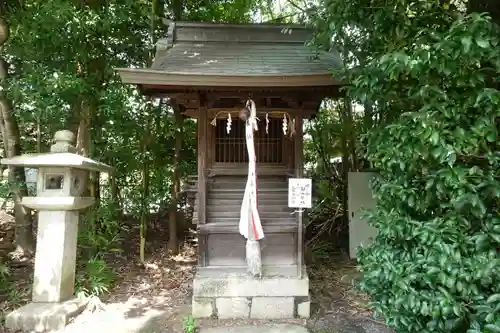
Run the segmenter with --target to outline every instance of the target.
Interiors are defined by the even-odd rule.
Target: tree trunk
[[[81,101],[80,99],[79,103],[82,103],[75,110],[79,113],[75,115],[79,120],[76,135],[76,153],[83,156],[87,157],[89,156],[90,140],[89,125],[90,127],[90,107],[86,101]],[[90,183],[91,183],[90,173],[87,173],[83,180],[83,196],[90,197],[91,193]],[[81,212],[81,216],[85,215],[86,210]]]
[[[146,241],[147,223],[149,219],[149,208],[148,204],[149,190],[149,161],[144,160],[142,172],[142,184],[143,186],[142,205],[140,221],[140,260],[143,265],[145,262],[145,253]],[[144,145],[143,153],[145,153],[148,145]]]
[[[15,235],[16,255],[23,256],[30,256],[35,251],[35,241],[33,237],[33,217],[30,209],[25,207],[21,204],[22,198],[28,194],[25,176],[24,167],[9,167],[9,182],[10,190],[14,203],[14,212],[16,224],[15,229]],[[3,126],[4,142],[7,148],[5,154],[8,159],[21,154],[20,134],[17,120],[14,115],[10,104],[3,95],[0,95],[1,104],[0,108],[1,120]]]
[[[344,100],[345,112],[345,120],[347,124],[347,131],[346,135],[348,136],[348,144],[349,150],[351,157],[351,163],[349,171],[358,171],[358,161],[356,149],[357,144],[356,139],[357,137],[356,128],[353,115],[353,108],[352,103],[350,99],[346,97]]]
[[[364,125],[367,131],[371,130],[371,127],[372,129],[374,123],[373,118],[373,107],[371,103],[365,103],[364,106],[364,115],[363,119]]]
[[[341,121],[341,132],[340,139],[342,155],[341,174],[342,174],[341,191],[341,200],[343,211],[341,219],[343,228],[348,228],[349,223],[348,210],[348,172],[352,169],[350,147],[350,139],[351,135],[350,133],[351,129],[350,129],[347,103],[348,101],[346,97],[343,102],[338,104],[339,117]]]
[[[83,102],[79,116],[79,122],[78,129],[76,135],[76,144],[77,154],[87,157],[89,156],[90,142],[89,128],[90,124],[90,108],[88,103]]]
[[[140,221],[140,260],[143,265],[145,262],[145,251],[146,245],[147,223],[149,219],[149,200],[150,166],[150,162],[146,155],[149,150],[151,142],[151,132],[150,128],[151,124],[150,119],[151,112],[148,112],[147,115],[145,132],[143,137],[141,141],[141,152],[143,156],[143,165],[141,174],[142,182],[141,212]],[[151,103],[148,107],[152,108]]]
[[[122,217],[123,219],[122,208],[122,203],[121,198],[120,189],[118,185],[116,176],[114,175],[109,175],[110,186],[111,190],[111,199],[117,211],[117,215],[121,221]]]
[[[183,142],[183,118],[181,108],[177,105],[173,106],[174,112],[176,136],[175,139],[175,147],[173,163],[174,172],[173,174],[171,192],[171,201],[169,211],[169,238],[168,247],[172,252],[173,254],[177,254],[179,250],[179,244],[177,235],[179,226],[178,211],[178,203],[180,188],[180,180],[181,176],[180,163],[181,162],[180,158]]]
[[[30,210],[21,204],[22,198],[28,194],[25,176],[24,167],[9,167],[9,184],[10,190],[14,203],[14,211],[16,224],[15,227],[15,243],[16,247],[15,254],[20,257],[30,256],[35,251],[35,242],[32,231],[33,217]],[[8,159],[21,154],[21,146],[19,126],[12,107],[11,103],[7,100],[4,92],[6,87],[3,87],[0,97],[0,128],[5,148],[5,154]],[[2,33],[2,44],[7,41],[9,29],[8,24],[1,19],[0,26]],[[2,79],[4,79],[8,72],[7,62],[1,58],[2,67]]]
[[[185,3],[184,4],[184,0],[174,0],[170,2],[170,9],[172,13],[173,17],[173,19],[178,21],[182,20],[182,15]]]
[[[95,200],[95,205],[98,206],[100,205],[100,173],[98,172],[91,173],[90,191],[91,195]]]

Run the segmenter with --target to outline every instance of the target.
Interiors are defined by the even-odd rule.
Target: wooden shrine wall
[[[214,267],[237,269],[245,269],[245,243],[238,231],[239,211],[244,191],[244,185],[248,171],[247,164],[248,160],[244,135],[244,122],[232,114],[231,132],[226,133],[227,117],[227,110],[209,109],[204,105],[197,110],[198,158],[197,197],[195,208],[198,227],[199,257],[198,264],[200,268],[212,269]],[[266,236],[262,243],[262,255],[263,265],[269,269],[286,269],[289,274],[300,274],[303,258],[302,222],[297,214],[291,214],[294,210],[287,207],[287,177],[301,177],[303,168],[302,133],[302,114],[304,110],[287,108],[277,109],[258,108],[259,129],[256,135],[256,149],[258,161],[259,189],[259,209]],[[284,135],[282,128],[282,114],[286,112],[290,127],[295,122],[295,130],[293,135]],[[270,117],[268,133],[266,133],[265,111],[269,111],[281,114]]]

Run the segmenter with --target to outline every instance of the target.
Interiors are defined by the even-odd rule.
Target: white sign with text
[[[289,178],[288,189],[288,206],[291,208],[312,208],[312,179],[308,178]]]

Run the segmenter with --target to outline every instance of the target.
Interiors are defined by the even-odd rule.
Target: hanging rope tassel
[[[246,256],[248,272],[251,276],[260,278],[262,274],[261,251],[259,239],[261,238],[257,229],[256,219],[260,223],[257,201],[257,181],[255,164],[254,163],[253,172],[249,172],[250,193],[249,200],[249,224],[248,222],[249,232],[246,247]]]
[[[248,171],[248,176],[241,210],[240,223],[239,229],[241,234],[247,238],[246,247],[246,257],[248,273],[254,277],[261,277],[262,273],[261,252],[259,240],[264,237],[257,205],[257,187],[256,164],[256,159],[253,132],[257,130],[256,113],[255,103],[251,100],[247,100],[247,104],[250,114],[246,122],[245,128],[247,149],[249,158]]]
[[[260,242],[256,240],[252,240],[248,239],[246,243],[246,256],[248,272],[251,276],[256,277],[262,277],[262,270],[261,255]]]

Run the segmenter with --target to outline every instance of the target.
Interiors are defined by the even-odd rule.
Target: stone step
[[[210,189],[209,191],[209,195],[213,194],[218,195],[216,194],[227,193],[239,193],[243,194],[244,192],[244,187],[240,188],[218,188]],[[283,193],[287,194],[289,188],[285,187],[281,187],[271,188],[263,187],[265,188],[258,188],[258,194],[263,193],[270,193],[283,194]]]
[[[243,198],[243,194],[240,196],[232,194],[223,194],[215,196],[210,195],[207,199],[207,208],[209,205],[234,206],[240,206],[242,202]],[[284,195],[277,196],[268,194],[269,193],[263,193],[262,195],[258,195],[258,203],[259,207],[264,205],[281,206],[288,207],[288,197]],[[195,198],[193,203],[197,208],[198,204],[198,200]]]
[[[208,179],[207,182],[218,183],[236,183],[245,182],[247,179],[247,175],[243,175],[245,176],[219,176],[213,177]],[[257,174],[257,177],[259,181],[266,182],[282,182],[287,183],[287,177],[283,176],[261,176]]]
[[[242,201],[242,197],[238,197],[234,196],[233,198],[227,199],[217,199],[209,197],[207,201],[207,206],[214,205],[226,206],[230,206],[234,205],[241,206]],[[258,197],[258,203],[259,207],[266,205],[272,205],[272,206],[276,205],[283,206],[287,207],[288,203],[288,197],[284,196],[276,198],[271,196],[272,197],[266,198]]]
[[[207,216],[208,218],[216,221],[217,220],[221,218],[238,218],[238,220],[240,216],[240,212],[239,210],[237,211],[225,211],[213,212],[207,211]],[[268,219],[285,218],[291,215],[292,216],[291,212],[275,212],[259,211],[259,215],[261,219]]]
[[[258,205],[259,212],[264,213],[292,213],[294,210],[291,208],[289,208],[285,205],[271,205],[266,202],[264,204]],[[229,205],[213,204],[215,205],[207,205],[207,212],[213,213],[224,212],[238,212],[239,214],[241,208],[241,204],[233,205],[235,204]]]
[[[297,325],[287,324],[268,324],[264,325],[244,326],[219,327],[203,328],[198,333],[308,333],[308,331],[305,327]],[[243,302],[239,302],[243,304],[239,306],[244,306]]]
[[[288,224],[297,223],[296,216],[294,215],[289,215],[291,216],[273,217],[261,216],[261,222],[263,225],[270,224]],[[210,223],[226,224],[238,224],[239,222],[240,216],[238,215],[234,215],[231,217],[219,217],[216,219],[211,220],[216,222],[212,222]],[[193,220],[196,216],[197,219],[197,215],[195,212],[193,215]]]
[[[221,220],[217,220],[218,222],[207,223],[199,225],[198,229],[200,233],[239,233],[239,220],[235,219],[231,219],[231,223],[225,222],[221,222]],[[265,234],[290,233],[296,233],[298,228],[297,222],[294,220],[278,219],[280,220],[275,220],[270,223],[263,223],[263,230]]]
[[[235,183],[237,182],[229,183],[211,183],[207,184],[209,189],[211,190],[222,189],[238,189],[243,191],[244,190],[246,185],[246,181],[242,182]],[[284,189],[288,190],[288,184],[283,182],[261,182],[257,181],[257,187],[259,190],[264,189],[280,189],[280,190]]]

